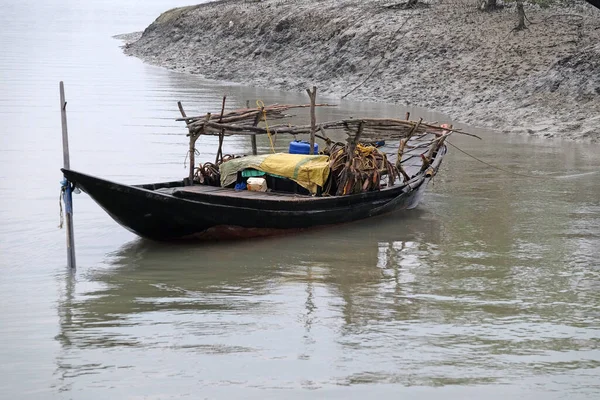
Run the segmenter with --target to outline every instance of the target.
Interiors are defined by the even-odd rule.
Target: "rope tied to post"
[[[186,151],[186,156],[185,156],[183,164],[184,168],[188,167],[187,166],[187,162],[188,158],[190,155],[192,151],[191,149],[188,149],[187,153]],[[200,155],[200,152],[194,147],[193,151],[195,155]]]
[[[58,228],[61,229],[63,228],[65,219],[64,214],[72,215],[73,210],[71,194],[73,193],[77,194],[81,192],[76,186],[76,185],[70,182],[65,178],[59,182],[61,186],[59,196],[59,224]],[[63,201],[66,204],[63,211]]]
[[[64,179],[60,182],[61,186],[61,187],[59,195],[59,223],[58,227],[59,229],[63,229],[64,221],[63,209],[62,204],[64,194],[66,190],[67,185],[67,181],[68,180]]]

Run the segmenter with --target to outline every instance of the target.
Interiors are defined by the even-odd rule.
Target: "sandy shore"
[[[226,80],[260,86],[300,91],[313,84],[319,87],[320,92],[341,96],[371,76],[367,81],[347,98],[411,104],[443,112],[458,121],[509,132],[600,142],[600,11],[584,3],[567,8],[527,6],[528,30],[513,32],[516,20],[514,7],[488,13],[477,12],[473,1],[433,1],[413,10],[397,9],[392,1],[314,0],[266,0],[254,2],[232,0],[170,10],[164,13],[144,31],[142,36],[125,47],[125,52],[153,64],[179,71],[200,74],[208,78]]]

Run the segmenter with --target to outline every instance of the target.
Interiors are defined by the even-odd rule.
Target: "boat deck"
[[[244,190],[242,191],[237,191],[230,188],[226,188],[202,185],[196,185],[192,186],[189,186],[177,188],[173,188],[169,190],[174,197],[188,197],[189,195],[202,194],[209,194],[212,196],[216,196],[236,198],[245,198],[283,201],[292,202],[299,202],[314,199],[312,196],[288,193],[274,192],[260,192]]]

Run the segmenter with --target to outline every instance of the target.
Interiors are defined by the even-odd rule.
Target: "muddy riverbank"
[[[492,13],[478,12],[472,2],[450,1],[433,1],[409,11],[394,7],[394,1],[309,0],[301,2],[266,0],[260,2],[224,1],[170,10],[157,18],[135,42],[131,36],[125,51],[150,63],[178,71],[199,74],[210,78],[266,87],[300,91],[315,83],[323,93],[341,97],[360,84],[347,98],[417,105],[445,113],[455,120],[507,132],[600,142],[600,12],[584,3],[566,8],[542,8],[531,6],[526,8],[528,29],[519,32],[512,30],[516,24],[515,10],[511,6]]]

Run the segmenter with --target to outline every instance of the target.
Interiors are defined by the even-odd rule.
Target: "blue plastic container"
[[[289,148],[289,153],[292,154],[303,154],[307,155],[310,154],[310,143],[306,141],[295,140],[290,143]],[[314,155],[318,154],[318,144],[314,142]]]

